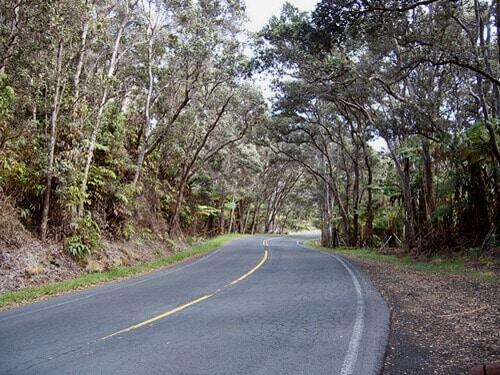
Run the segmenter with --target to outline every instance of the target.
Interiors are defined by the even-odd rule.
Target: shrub
[[[91,252],[88,246],[84,244],[82,237],[79,235],[73,235],[69,237],[68,237],[65,244],[65,251],[71,255],[71,256],[79,258],[82,257],[87,256],[91,254]]]
[[[67,239],[64,247],[66,252],[75,257],[82,257],[90,255],[94,251],[101,247],[101,239],[99,225],[95,222],[90,214],[87,214],[78,220],[74,226],[73,233]]]
[[[19,220],[19,215],[14,206],[13,202],[8,197],[1,197],[2,192],[0,189],[0,245],[4,245],[8,247],[20,247],[27,241],[31,238]]]

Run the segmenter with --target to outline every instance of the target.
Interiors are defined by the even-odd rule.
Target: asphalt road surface
[[[237,240],[202,258],[135,278],[112,283],[0,313],[0,374],[123,374],[236,375],[321,374],[350,375],[378,374],[382,363],[388,332],[389,313],[384,301],[365,275],[344,259],[304,248],[299,243],[304,237],[289,236],[284,238],[249,237]]]

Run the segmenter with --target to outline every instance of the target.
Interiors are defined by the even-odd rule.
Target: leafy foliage
[[[323,244],[331,247],[345,244],[351,246],[382,244],[394,234],[405,239],[405,244],[414,256],[432,256],[435,252],[456,250],[464,246],[480,246],[485,253],[496,247],[490,239],[498,237],[500,210],[498,125],[500,114],[498,36],[491,33],[495,26],[495,1],[444,2],[440,1],[343,1],[321,0],[311,14],[303,13],[289,4],[284,7],[280,16],[272,18],[259,34],[256,65],[275,73],[274,125],[269,130],[274,150],[302,167],[316,179],[320,204]],[[372,142],[385,145],[385,152],[373,153]]]
[[[99,249],[101,245],[101,238],[99,226],[92,218],[90,214],[87,214],[79,219],[75,224],[71,235],[65,240],[65,251],[75,257],[84,257],[89,255],[94,251]]]
[[[267,202],[276,199],[271,190],[279,184],[280,161],[270,165],[274,157],[264,144],[256,142],[257,128],[269,120],[266,103],[251,78],[251,65],[243,50],[244,2],[239,0],[190,2],[147,0],[138,2],[110,0],[95,2],[60,0],[53,1],[31,0],[26,2],[0,2],[1,25],[0,34],[0,193],[8,197],[28,229],[43,241],[64,241],[64,249],[74,257],[84,257],[99,250],[102,237],[142,241],[146,238],[172,241],[178,237],[222,234],[228,231],[284,230],[285,215],[281,211],[285,197],[268,213]],[[270,215],[274,224],[265,224]]]

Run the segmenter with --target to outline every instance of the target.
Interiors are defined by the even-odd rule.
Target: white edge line
[[[352,280],[356,293],[356,316],[347,352],[344,358],[344,361],[341,370],[340,375],[353,375],[355,367],[358,353],[364,328],[364,315],[365,305],[364,303],[361,285],[357,277],[348,264],[341,258],[335,255],[319,251],[334,258],[347,270]],[[297,245],[306,249],[313,250],[301,244],[297,240]]]
[[[342,366],[340,375],[350,375],[354,373],[355,366],[359,349],[364,328],[364,309],[365,309],[361,286],[357,277],[348,265],[340,258],[334,255],[331,255],[343,265],[350,275],[356,290],[357,299],[356,308],[356,316],[347,352]]]

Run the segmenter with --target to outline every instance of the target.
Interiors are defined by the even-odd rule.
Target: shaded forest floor
[[[385,265],[356,260],[366,270],[390,306],[391,312],[391,334],[383,374],[387,375],[404,374],[466,374],[473,365],[500,361],[500,286],[496,284],[482,283],[458,276],[428,274],[421,272],[404,269],[391,265]]]
[[[450,274],[450,270],[443,266],[441,271],[422,265],[420,270],[405,265],[404,260],[398,264],[395,260],[385,262],[379,258],[365,257],[355,252],[347,250],[336,252],[350,259],[369,274],[373,282],[387,302],[391,311],[391,331],[382,375],[423,374],[451,375],[467,374],[469,369],[477,364],[496,362],[500,362],[500,289],[499,276],[495,267],[476,268],[468,274],[467,270],[462,270],[461,274]],[[489,282],[479,281],[478,276],[488,275]]]

